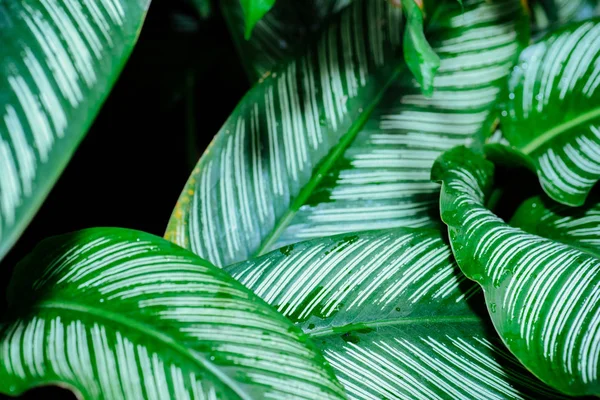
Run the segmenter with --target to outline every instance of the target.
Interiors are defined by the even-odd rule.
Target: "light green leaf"
[[[597,194],[590,197],[584,206],[575,208],[556,203],[544,196],[538,196],[528,199],[518,208],[510,222],[512,225],[534,234],[575,246],[600,258],[600,202]]]
[[[167,399],[260,399],[268,398],[343,399],[344,395],[329,366],[304,334],[278,313],[225,273],[194,255],[159,238],[144,233],[120,229],[93,229],[45,240],[17,266],[9,291],[9,312],[12,317],[0,334],[0,392],[15,395],[38,385],[59,384],[77,391],[82,398]]]
[[[244,15],[245,21],[245,38],[248,39],[251,37],[252,31],[257,22],[272,8],[275,3],[275,0],[239,0],[241,4]]]
[[[2,0],[0,6],[0,259],[5,255],[33,217],[89,127],[117,77],[137,38],[150,0],[94,0],[58,2],[47,0]]]
[[[317,43],[301,58],[277,69],[253,88],[244,98],[214,139],[192,174],[171,219],[166,237],[221,266],[244,260],[269,250],[284,229],[358,132],[379,100],[387,85],[398,77],[401,67],[401,11],[382,1],[361,0],[355,2],[341,13],[337,23],[332,24]]]
[[[451,251],[438,231],[426,229],[400,229],[352,234],[300,243],[225,269],[303,329],[321,349],[351,398],[358,399],[490,398],[503,399],[529,398],[544,399],[554,398],[558,395],[533,377],[510,355],[494,331],[486,316],[475,311],[471,306],[483,303],[478,286],[465,278],[451,258]]]
[[[442,155],[436,162],[432,171],[432,178],[442,182],[440,205],[442,219],[447,225],[454,256],[465,275],[479,283],[483,288],[488,309],[495,327],[510,350],[526,367],[547,384],[565,393],[573,395],[600,395],[600,259],[573,247],[537,236],[509,226],[483,205],[491,190],[494,180],[494,165],[482,157],[463,147],[458,147]]]
[[[600,35],[600,23],[598,19],[568,26],[552,33],[541,41],[527,49],[522,55],[520,65],[513,71],[509,85],[509,93],[503,105],[502,129],[505,137],[515,150],[526,156],[537,172],[542,186],[547,194],[555,200],[567,205],[575,206],[583,204],[588,193],[600,177],[600,93],[599,87]]]
[[[406,64],[415,77],[423,92],[427,96],[432,96],[434,89],[434,81],[435,75],[440,67],[440,58],[431,47],[425,35],[424,30],[423,13],[414,0],[402,0],[402,7],[405,13],[407,21],[404,36],[404,56]]]
[[[528,22],[518,0],[497,0],[491,4],[484,0],[466,2],[464,10],[453,0],[439,7],[440,18],[430,27],[429,39],[443,61],[436,80],[436,91],[431,99],[423,96],[413,78],[408,73],[393,82],[358,135],[330,154],[331,164],[327,170],[319,169],[318,182],[299,207],[288,214],[289,218],[276,221],[274,234],[267,229],[256,233],[257,242],[264,243],[269,237],[274,243],[254,247],[236,260],[242,260],[275,248],[307,239],[348,232],[406,226],[439,226],[438,196],[439,187],[428,179],[434,159],[444,150],[463,143],[481,144],[485,132],[489,131],[495,116],[493,109],[505,80],[528,38]],[[215,194],[197,185],[187,188],[193,191],[181,198],[187,203],[181,216],[173,215],[168,238],[210,259],[201,243],[211,229],[221,232],[232,231],[234,226],[215,216],[207,222],[203,196],[208,199]],[[243,193],[233,193],[233,199],[220,205],[213,200],[212,213],[225,213],[234,204],[257,204],[254,200],[238,203],[237,196]],[[253,39],[243,54],[252,53]],[[247,227],[236,221],[236,225],[250,231],[257,228]],[[269,155],[262,155],[262,163],[269,163]],[[213,244],[215,250],[225,244],[221,241]],[[241,167],[249,173],[254,169]],[[269,208],[272,200],[266,197]],[[220,266],[228,263],[216,262]]]
[[[252,82],[256,81],[275,68],[279,64],[287,63],[300,56],[312,39],[318,39],[317,35],[322,29],[331,16],[349,4],[351,0],[304,0],[300,2],[296,0],[277,0],[273,8],[254,27],[250,40],[244,40],[245,27],[243,12],[239,0],[221,0],[220,4],[224,15],[243,62]]]

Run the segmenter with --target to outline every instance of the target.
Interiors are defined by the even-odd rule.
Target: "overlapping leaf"
[[[492,110],[507,76],[527,35],[527,25],[519,0],[497,0],[490,3],[483,0],[465,2],[464,9],[454,1],[443,3],[438,10],[440,16],[430,28],[429,39],[443,62],[436,78],[436,90],[432,98],[425,98],[409,74],[394,82],[362,129],[352,141],[345,142],[329,155],[327,169],[321,168],[308,184],[319,183],[305,191],[309,196],[285,217],[277,219],[274,230],[263,229],[271,225],[260,224],[254,239],[260,242],[260,250],[256,254],[291,243],[337,233],[405,226],[437,226],[439,222],[437,206],[438,187],[429,181],[430,168],[439,153],[458,144],[480,142],[482,133],[491,126]],[[239,193],[233,193],[219,206],[206,207],[203,198],[216,198],[217,194],[209,190],[210,184],[189,186],[187,212],[173,217],[168,237],[202,255],[207,254],[200,244],[211,229],[216,232],[231,231],[243,225],[227,223],[224,219],[213,219],[212,225],[204,222],[209,212],[224,214],[246,203],[237,201]],[[222,240],[214,243],[215,249],[224,244]],[[209,152],[221,151],[216,144]],[[263,155],[261,161],[268,162],[270,156]],[[247,207],[252,207],[257,202],[250,200]],[[271,198],[265,197],[269,208]],[[249,167],[248,174],[255,168]]]
[[[502,127],[504,136],[517,152],[522,153],[537,172],[542,186],[551,198],[564,204],[575,206],[583,204],[587,195],[600,176],[600,89],[600,21],[596,19],[568,26],[552,33],[541,41],[527,49],[522,55],[520,65],[516,67],[510,79],[508,96],[503,107]]]
[[[362,0],[345,9],[336,23],[332,24],[313,47],[302,57],[274,71],[248,93],[219,132],[192,174],[170,221],[166,237],[221,266],[240,261],[270,248],[279,232],[293,216],[362,125],[388,83],[399,75],[401,60],[402,12],[384,2]]]
[[[539,196],[528,199],[519,207],[511,220],[511,224],[531,233],[578,247],[593,254],[600,258],[600,200],[594,191],[584,206],[575,208],[556,203],[545,197]]]
[[[138,34],[150,0],[91,0],[79,1],[21,0],[3,0],[0,6],[0,259],[8,251],[36,212],[93,120],[131,50]]]
[[[355,399],[406,398],[507,398],[554,398],[556,394],[523,369],[504,347],[491,327],[487,318],[479,315],[471,306],[483,303],[478,286],[464,277],[452,259],[450,249],[438,231],[420,228],[361,233],[300,243],[271,253],[257,259],[226,268],[227,271],[301,327],[309,334],[331,364],[350,397]]]
[[[303,333],[278,313],[225,273],[194,255],[163,240],[147,234],[119,229],[94,229],[50,239],[44,242],[18,266],[9,293],[10,310],[13,320],[5,325],[0,336],[0,392],[13,395],[42,384],[62,384],[74,389],[85,398],[164,399],[262,399],[266,398],[343,399],[344,395],[329,366]]]
[[[598,14],[597,8],[598,4],[598,0],[536,0],[528,2],[532,10],[532,14],[535,22],[534,29],[538,31],[546,30],[554,26],[574,21],[588,19]]]
[[[494,325],[508,347],[525,366],[546,383],[566,393],[574,395],[600,394],[600,259],[571,246],[537,236],[509,226],[482,205],[492,189],[494,178],[494,166],[482,157],[463,147],[459,147],[444,154],[437,160],[431,177],[442,182],[440,205],[442,218],[447,225],[455,258],[466,276],[476,281],[483,287],[488,308]]]
[[[286,63],[301,55],[307,45],[323,28],[330,17],[350,3],[352,0],[305,0],[301,2],[293,0],[277,0],[273,8],[255,25],[250,41],[244,38],[245,26],[243,12],[239,0],[221,0],[221,6],[234,40],[241,54],[241,58],[252,81],[256,81],[270,71],[276,68],[278,64]]]

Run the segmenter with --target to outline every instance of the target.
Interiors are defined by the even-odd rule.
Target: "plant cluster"
[[[34,387],[56,384],[70,388],[82,398],[167,399],[427,399],[431,398],[544,399],[600,394],[600,193],[594,188],[600,177],[600,21],[596,2],[585,0],[401,0],[220,0],[220,6],[253,84],[197,163],[175,207],[164,238],[122,228],[93,228],[44,240],[16,266],[8,290],[8,306],[0,331],[0,393],[17,396]],[[4,0],[0,5],[0,255],[5,255],[39,207],[94,118],[132,48],[151,0]],[[200,14],[211,14],[210,2],[195,0]],[[539,184],[524,188],[522,176],[534,176]]]

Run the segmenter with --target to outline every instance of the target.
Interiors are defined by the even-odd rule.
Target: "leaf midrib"
[[[576,127],[599,117],[600,117],[600,107],[598,107],[578,116],[578,117],[559,125],[545,132],[520,149],[524,154],[529,155],[556,137]]]
[[[403,64],[395,69],[388,80],[371,103],[367,106],[351,126],[346,134],[343,135],[338,143],[321,162],[318,168],[313,174],[308,182],[303,187],[287,210],[277,222],[270,234],[262,241],[260,247],[252,254],[250,258],[255,258],[263,255],[272,250],[272,247],[276,242],[295,216],[301,207],[304,206],[314,191],[338,159],[343,155],[345,151],[353,142],[356,136],[362,129],[376,107],[381,101],[387,90],[393,82],[399,78],[401,73],[404,69]]]
[[[77,312],[118,323],[133,330],[140,331],[144,336],[149,336],[171,348],[185,357],[191,360],[212,374],[221,382],[229,388],[243,400],[252,400],[252,397],[247,394],[238,384],[225,374],[215,365],[195,351],[190,350],[179,344],[171,337],[163,333],[158,331],[152,326],[120,315],[108,310],[100,309],[87,305],[83,306],[78,304],[66,301],[43,301],[33,307],[40,309],[52,309],[65,310]]]
[[[431,317],[422,317],[406,318],[390,319],[370,322],[366,323],[350,324],[340,327],[335,328],[331,327],[315,329],[306,333],[311,337],[315,337],[338,336],[338,335],[354,331],[364,330],[366,328],[370,328],[375,329],[390,326],[419,325],[417,324],[456,323],[482,323],[482,319],[474,315],[470,316]]]

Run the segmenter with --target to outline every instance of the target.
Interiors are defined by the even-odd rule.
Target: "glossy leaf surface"
[[[416,0],[405,0],[401,2],[406,16],[407,22],[404,35],[404,58],[407,65],[415,77],[421,89],[426,96],[432,96],[434,89],[434,78],[440,66],[440,58],[431,47],[425,35],[423,12],[419,7]]]
[[[255,235],[262,244],[260,254],[274,248],[312,238],[347,232],[405,226],[439,226],[437,202],[439,187],[428,180],[431,166],[439,153],[458,144],[481,142],[484,132],[490,129],[494,106],[507,76],[527,38],[528,26],[519,0],[500,0],[489,3],[483,0],[465,2],[464,9],[454,1],[444,2],[438,13],[441,17],[432,23],[428,38],[443,62],[435,80],[436,89],[432,98],[424,97],[409,72],[393,82],[362,129],[352,141],[345,142],[330,154],[327,170],[319,169],[318,181],[305,200],[285,219],[278,220],[278,232],[261,231]],[[202,197],[216,195],[208,191],[200,192],[198,184],[189,195],[197,205],[186,206],[186,214],[173,216],[169,237],[195,251],[205,251],[192,243],[202,241],[211,226],[203,224]],[[219,231],[233,229],[233,225],[217,220],[210,228]],[[223,202],[221,214],[237,203],[235,192],[233,202]],[[253,52],[251,40],[244,54]],[[185,226],[197,226],[193,232]],[[262,155],[263,164],[269,157]]]
[[[85,0],[81,1],[25,0],[3,0],[0,4],[0,258],[4,256],[35,214],[95,117],[131,50],[138,35],[150,0]]]
[[[600,102],[600,23],[597,19],[568,26],[552,33],[526,50],[522,55],[520,65],[516,67],[510,79],[508,96],[503,107],[502,129],[505,137],[515,150],[528,157],[538,174],[542,187],[551,198],[566,205],[577,206],[583,204],[588,193],[600,177]]]
[[[575,208],[556,203],[546,197],[538,196],[527,200],[519,207],[511,220],[511,224],[531,233],[578,247],[585,251],[591,252],[595,257],[600,257],[600,199],[598,195],[593,193],[584,206]]]
[[[401,60],[402,12],[384,2],[363,0],[355,2],[341,13],[337,23],[332,24],[315,45],[300,58],[276,70],[258,84],[246,95],[215,138],[193,172],[173,214],[167,233],[168,238],[221,266],[246,259],[269,249],[289,221],[343,150],[362,126],[388,84],[399,75]]]
[[[3,328],[0,338],[0,392],[15,395],[38,385],[59,384],[74,389],[86,399],[102,398],[149,399],[262,399],[266,398],[343,399],[343,393],[330,368],[305,335],[282,316],[225,273],[194,255],[164,240],[144,233],[119,229],[92,229],[46,240],[18,265],[9,290],[9,308],[12,319]]]
[[[557,394],[533,377],[510,355],[493,330],[485,314],[478,314],[472,307],[482,305],[481,293],[476,284],[466,279],[452,260],[450,249],[438,231],[420,228],[367,232],[314,240],[286,247],[254,260],[226,268],[228,272],[304,329],[321,349],[351,398],[357,399],[490,398],[554,398]]]
[[[482,157],[463,147],[459,147],[445,153],[437,160],[432,172],[432,178],[442,182],[440,205],[442,218],[447,225],[454,256],[465,275],[479,283],[483,288],[488,309],[495,327],[508,347],[525,366],[543,381],[561,391],[573,395],[600,395],[600,259],[571,246],[537,236],[509,226],[485,207],[484,203],[489,195],[494,181],[494,165]]]

